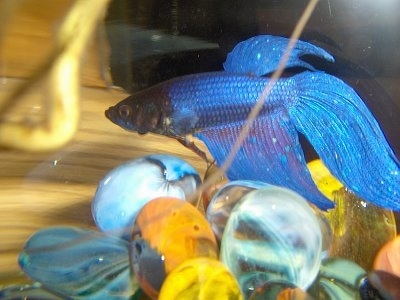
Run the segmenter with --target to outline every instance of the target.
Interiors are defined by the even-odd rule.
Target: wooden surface
[[[0,149],[0,286],[26,280],[19,270],[17,260],[18,254],[27,238],[38,229],[54,225],[69,225],[93,227],[90,205],[99,180],[114,167],[128,160],[151,153],[168,153],[177,155],[193,164],[203,174],[206,165],[191,152],[173,140],[153,135],[141,136],[123,130],[106,119],[103,111],[125,97],[124,93],[115,89],[105,90],[107,84],[102,73],[101,64],[108,49],[106,41],[98,37],[99,31],[94,37],[85,54],[83,61],[82,84],[81,108],[81,114],[79,130],[72,142],[62,149],[49,153],[26,153],[14,150]],[[43,1],[25,0],[19,1],[0,2],[4,18],[4,6],[13,13],[0,21],[3,26],[0,32],[0,102],[13,89],[30,75],[43,62],[54,46],[54,36],[58,26],[73,0]],[[18,104],[16,109],[11,112],[11,118],[37,114],[40,118],[45,95],[46,87],[40,84],[32,89]]]
[[[35,154],[3,149],[0,154],[0,284],[10,278],[9,273],[16,275],[18,271],[17,256],[25,241],[34,231],[47,226],[56,225],[72,225],[89,227],[93,226],[90,206],[99,180],[111,169],[126,161],[143,155],[155,153],[168,153],[176,155],[188,161],[203,174],[206,166],[198,157],[174,140],[154,135],[139,136],[138,134],[125,131],[112,123],[104,116],[104,110],[126,96],[121,91],[89,88],[83,88],[81,105],[82,109],[80,128],[74,140],[64,148],[52,153]],[[0,87],[0,98],[9,87],[14,86],[15,80],[8,80]],[[31,102],[39,101],[41,93],[38,91],[30,96]]]
[[[41,1],[35,0],[25,0],[21,1],[7,0],[0,0],[0,41],[0,76],[20,78],[29,78],[38,67],[45,62],[49,55],[54,49],[57,31],[61,23],[74,0],[45,0]],[[105,82],[102,67],[108,56],[109,49],[100,26],[99,29],[93,37],[86,53],[83,58],[83,69],[82,84],[86,86],[105,87]],[[4,12],[9,10],[8,15]]]

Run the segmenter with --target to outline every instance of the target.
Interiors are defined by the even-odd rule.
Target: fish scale
[[[258,98],[268,83],[268,79],[264,78],[226,72],[212,72],[201,74],[182,76],[177,84],[174,80],[167,82],[163,92],[167,95],[169,99],[173,99],[171,106],[172,111],[170,119],[174,120],[173,126],[179,127],[179,123],[186,117],[189,118],[198,117],[198,122],[194,124],[192,130],[195,131],[212,126],[216,126],[238,122],[245,121],[252,108],[256,103]],[[276,86],[272,89],[270,96],[260,112],[260,116],[273,113],[275,111],[284,109],[281,103],[285,102],[289,104],[292,93],[288,92],[290,86],[294,84],[292,79],[286,79],[278,82]],[[191,112],[187,116],[181,112],[184,111]],[[184,135],[193,132],[183,132]],[[282,93],[284,89],[286,92]]]

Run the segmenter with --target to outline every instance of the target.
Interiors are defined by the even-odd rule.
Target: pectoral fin
[[[272,184],[289,188],[295,191],[322,209],[333,208],[332,202],[322,195],[315,185],[307,168],[301,147],[299,143],[297,132],[289,120],[287,115],[282,112],[269,117],[260,117],[256,119],[252,127],[249,135],[241,147],[227,173],[227,177],[232,180],[246,179],[249,180],[257,180]],[[208,128],[195,135],[204,142],[216,161],[218,165],[223,164],[227,156],[240,133],[243,122],[238,122],[224,126]]]

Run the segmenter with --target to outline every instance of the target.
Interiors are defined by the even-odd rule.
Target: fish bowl
[[[114,1],[110,0],[20,1],[6,0],[0,6],[0,137],[0,299],[155,299],[172,295],[176,297],[208,297],[214,293],[218,298],[253,299],[303,294],[319,299],[372,299],[367,295],[399,295],[400,291],[392,286],[400,280],[398,234],[400,227],[400,58],[399,49],[400,4],[397,0],[373,1],[288,0],[242,1]],[[318,247],[306,254],[314,259],[312,277],[299,287],[295,274],[285,274],[299,266],[299,257],[292,251],[264,245],[272,238],[264,236],[265,229],[252,222],[262,210],[256,207],[245,223],[236,223],[230,238],[222,236],[232,211],[238,215],[248,192],[266,186],[271,190],[282,189],[306,206],[307,220],[303,231],[318,237]],[[136,219],[145,204],[158,197],[175,197],[199,210],[201,223],[179,211],[179,230],[164,224],[153,227],[155,237],[147,238]],[[266,270],[250,283],[255,288],[243,290],[238,279],[221,258],[220,248],[228,258],[232,249],[246,250],[250,240],[252,249],[271,249],[273,276]],[[285,224],[297,211],[286,196],[281,198],[285,202],[285,211],[268,218],[268,232],[278,244],[286,245],[281,236],[291,236],[290,244],[300,248],[304,239],[295,237]],[[192,266],[185,276],[165,266],[165,255],[184,252]],[[291,256],[292,265],[281,267],[280,252]],[[145,218],[161,220],[161,205]],[[384,250],[398,256],[387,263]],[[205,247],[204,236],[212,240],[212,251]],[[216,225],[221,236],[208,235]],[[206,259],[198,259],[199,253],[213,253]],[[175,210],[165,218],[174,220]],[[106,213],[108,224],[100,223]],[[219,273],[227,282],[217,281]],[[236,261],[243,267],[248,262]]]

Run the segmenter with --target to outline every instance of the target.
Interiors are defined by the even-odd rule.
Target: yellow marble
[[[187,300],[191,299],[206,300],[210,299],[229,300],[239,300],[243,299],[239,286],[234,277],[222,263],[217,260],[209,258],[195,258],[184,262],[175,269],[169,274],[164,282],[159,295],[159,300]]]

